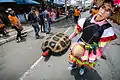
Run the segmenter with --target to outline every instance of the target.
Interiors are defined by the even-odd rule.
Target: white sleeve
[[[116,39],[117,37],[115,33],[114,32],[112,27],[108,27],[110,28],[104,30],[103,34],[100,39],[99,45],[100,47],[104,47],[111,42],[111,41]]]
[[[84,23],[86,19],[87,18],[82,18],[78,20],[78,24],[82,29],[84,24]]]
[[[110,28],[104,30],[103,35],[102,34],[101,38],[110,37],[108,36],[113,36],[115,34],[112,27],[108,27]]]

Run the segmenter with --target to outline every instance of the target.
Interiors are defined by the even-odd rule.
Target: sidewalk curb
[[[16,35],[12,35],[14,36],[10,36],[10,37],[6,39],[0,40],[0,45],[2,45],[15,39],[16,37]],[[23,31],[28,33],[34,30],[32,28],[30,29]]]
[[[54,21],[55,22],[57,22],[66,18],[66,16],[64,16],[60,18],[59,19]]]
[[[0,45],[2,45],[15,39],[16,37],[16,35],[12,35],[14,36],[11,36],[8,38],[0,40]],[[34,28],[30,28],[30,29],[23,31],[28,33],[34,30],[32,29]],[[64,16],[59,19],[54,21],[57,22],[61,20],[67,18]]]

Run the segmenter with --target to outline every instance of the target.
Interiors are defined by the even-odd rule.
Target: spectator
[[[75,8],[74,13],[74,22],[77,23],[80,15],[80,10],[77,8]]]
[[[0,35],[1,33],[4,37],[8,37],[9,35],[5,28],[5,24],[3,23],[2,18],[3,18],[1,14],[0,15]]]
[[[66,12],[66,19],[68,19],[69,13],[68,9]]]
[[[41,26],[41,32],[45,32],[45,28],[44,19],[44,11],[43,13],[41,9],[39,12],[39,23]]]
[[[31,22],[35,32],[35,36],[37,40],[38,39],[41,38],[39,34],[40,29],[39,26],[38,22],[39,24],[39,19],[38,15],[39,13],[35,7],[32,7],[30,12],[29,12],[28,16]]]
[[[92,11],[92,16],[96,15],[98,13],[98,9],[96,5]]]
[[[51,21],[54,22],[56,17],[56,14],[54,10],[52,8],[51,17]]]
[[[48,10],[46,8],[43,14],[44,21],[45,25],[45,30],[46,34],[49,34],[50,32],[50,19],[49,15],[50,17]]]
[[[60,13],[58,9],[58,7],[56,13],[56,18],[59,18]],[[54,10],[54,12],[55,12],[55,11]]]

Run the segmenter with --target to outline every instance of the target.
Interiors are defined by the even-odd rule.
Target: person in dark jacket
[[[34,7],[32,7],[31,10],[28,15],[29,19],[31,22],[35,32],[35,36],[37,40],[38,39],[40,38],[39,32],[40,30],[39,25],[39,21],[38,12],[36,8]]]
[[[0,34],[1,34],[5,37],[9,37],[9,35],[6,29],[5,30],[5,25],[3,21],[3,16],[1,12],[0,13]]]
[[[40,9],[39,14],[39,25],[41,25],[41,32],[45,32],[45,28],[44,21],[44,16],[43,18],[44,14]]]

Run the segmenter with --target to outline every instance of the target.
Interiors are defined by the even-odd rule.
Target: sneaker
[[[26,38],[24,38],[20,41],[26,41]]]
[[[69,71],[73,70],[72,66],[69,66],[68,69]]]
[[[40,37],[41,36],[36,36],[36,39],[39,39]]]
[[[70,65],[68,68],[69,71],[73,70],[77,68],[77,66]]]
[[[48,32],[46,32],[46,34],[51,34]]]
[[[25,40],[27,39],[23,38],[19,41],[22,42],[27,41]]]
[[[85,74],[84,73],[84,69],[80,68],[79,73],[81,75]]]
[[[105,55],[102,55],[101,58],[105,60],[107,59]]]
[[[16,39],[16,42],[19,43],[21,43],[19,42],[21,41]]]

